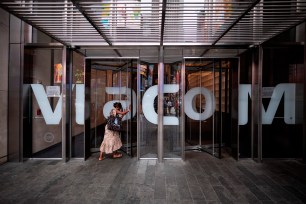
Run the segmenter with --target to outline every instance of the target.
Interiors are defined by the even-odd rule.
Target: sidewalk
[[[208,154],[201,152],[186,152],[186,161],[176,161],[166,160],[163,164],[153,160],[142,160],[138,161],[125,155],[120,159],[112,159],[108,158],[102,161],[98,161],[98,154],[94,154],[88,161],[74,160],[65,163],[61,161],[42,161],[32,160],[22,163],[6,163],[0,167],[0,203],[44,203],[142,203],[146,204],[153,203],[202,203],[306,203],[306,165],[294,160],[268,160],[261,164],[248,159],[236,162],[233,158],[217,159]]]

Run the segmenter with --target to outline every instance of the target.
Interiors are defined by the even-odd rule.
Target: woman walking
[[[115,158],[121,158],[122,156],[123,155],[116,150],[119,150],[121,148],[122,144],[121,140],[119,136],[119,132],[108,129],[107,125],[105,125],[105,131],[104,138],[101,144],[100,149],[100,153],[99,160],[103,160],[103,153],[108,154],[112,154],[112,157]],[[122,110],[122,106],[120,102],[115,102],[113,105],[114,107],[115,108],[111,110],[110,114],[114,116],[118,116],[122,118],[125,115],[130,111],[128,110],[124,111],[120,111]]]

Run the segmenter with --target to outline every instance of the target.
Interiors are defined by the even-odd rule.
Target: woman
[[[100,149],[100,155],[99,160],[103,160],[103,152],[107,153],[105,154],[111,154],[112,152],[113,158],[118,158],[122,157],[122,154],[117,152],[117,150],[121,148],[122,144],[121,140],[119,136],[119,132],[117,131],[113,131],[108,129],[106,124],[105,129],[105,131],[104,138],[101,144]],[[112,109],[110,114],[113,114],[114,116],[119,115],[121,118],[129,112],[129,110],[123,111],[122,113],[122,107],[121,103],[117,102],[113,103],[114,109]]]

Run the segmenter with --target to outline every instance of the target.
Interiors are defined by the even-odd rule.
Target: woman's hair
[[[122,109],[122,106],[120,102],[115,102],[113,105],[114,108],[117,108]]]

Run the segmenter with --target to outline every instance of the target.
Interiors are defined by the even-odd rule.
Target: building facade
[[[249,158],[259,161],[269,158],[285,158],[306,159],[305,106],[305,24],[303,15],[294,16],[294,20],[298,19],[297,23],[292,25],[288,21],[286,29],[282,23],[277,27],[283,31],[274,35],[258,35],[258,33],[271,33],[278,29],[270,26],[280,20],[275,12],[274,20],[266,22],[267,16],[263,11],[269,8],[269,2],[265,8],[262,2],[248,7],[236,2],[205,2],[205,9],[198,8],[198,13],[191,13],[198,6],[196,1],[184,6],[184,1],[163,2],[119,2],[115,6],[111,3],[87,5],[84,1],[78,4],[63,2],[65,12],[57,19],[57,4],[29,2],[21,5],[7,1],[1,4],[0,17],[1,62],[0,89],[1,98],[0,119],[0,162],[15,161],[19,162],[29,159],[61,159],[66,161],[76,158],[86,159],[93,153],[98,151],[103,137],[106,120],[114,102],[120,101],[125,109],[130,109],[130,113],[123,118],[121,136],[123,144],[122,151],[139,159],[184,159],[186,151],[195,150],[202,151],[219,158],[230,156],[236,159]],[[48,19],[36,19],[44,10],[52,7],[55,17]],[[297,12],[304,12],[304,2],[300,2]],[[57,29],[52,21],[61,23],[64,29]],[[245,8],[245,13],[237,14],[233,11]],[[28,4],[33,6],[31,11],[27,10]],[[234,24],[228,24],[230,19],[234,19]],[[149,25],[152,20],[158,25]],[[157,7],[165,4],[165,9]],[[86,30],[91,26],[94,30]]]

